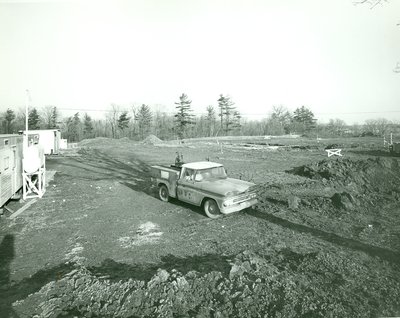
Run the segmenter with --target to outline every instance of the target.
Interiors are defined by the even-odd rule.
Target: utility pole
[[[24,144],[24,151],[28,146],[28,112],[29,104],[31,100],[31,98],[30,93],[28,89],[26,89],[25,107],[25,127]]]

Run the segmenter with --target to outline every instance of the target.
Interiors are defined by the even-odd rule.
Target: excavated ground
[[[271,142],[230,142],[200,141],[176,145],[167,143],[138,144],[127,140],[115,141],[103,139],[83,141],[80,151],[48,159],[48,168],[58,170],[44,197],[18,218],[11,220],[4,217],[0,220],[1,236],[0,255],[0,311],[4,317],[230,317],[367,317],[400,316],[400,172],[398,159],[377,148],[375,140],[327,141],[323,144],[305,140],[282,140]],[[183,152],[185,161],[210,160],[224,163],[230,176],[256,182],[259,202],[255,208],[215,220],[206,219],[200,209],[175,201],[165,203],[158,200],[149,180],[148,172],[150,164],[167,164],[173,161],[176,151]],[[327,158],[324,149],[327,145],[339,142],[345,156]]]

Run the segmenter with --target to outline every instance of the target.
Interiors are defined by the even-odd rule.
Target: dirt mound
[[[124,144],[124,148],[126,143],[128,143],[132,142],[128,137],[124,137],[119,139],[108,138],[104,137],[97,137],[95,138],[89,139],[85,139],[78,143],[80,147],[84,146],[89,147],[94,147],[111,146],[115,147],[119,144]]]
[[[375,158],[377,159],[369,159],[357,160],[349,159],[325,160],[309,165],[300,166],[286,172],[316,180],[322,180],[325,184],[346,186],[357,192],[365,194],[378,192],[388,194],[399,193],[400,183],[400,171],[397,159]]]
[[[150,144],[152,145],[162,143],[163,141],[154,135],[150,135],[146,137],[142,142],[144,144]]]
[[[318,213],[334,217],[341,215],[347,211],[359,210],[364,212],[375,206],[377,202],[395,202],[400,199],[400,171],[397,159],[378,158],[358,160],[348,159],[326,160],[294,168],[286,171],[286,175],[280,176],[282,180],[278,183],[257,185],[257,190],[259,201],[257,208],[264,211],[279,211],[283,209],[295,211],[303,208],[310,209]],[[291,178],[295,177],[304,177],[297,180]]]
[[[89,139],[85,139],[79,142],[78,145],[81,146],[96,146],[109,144],[116,141],[114,139],[103,137],[97,137],[95,138]]]
[[[28,297],[13,304],[13,308],[18,315],[25,317],[27,312],[32,316],[55,318],[68,315],[90,317],[256,317],[264,316],[273,317],[355,317],[358,308],[363,308],[363,316],[377,316],[384,310],[391,314],[398,304],[399,294],[398,280],[388,279],[389,273],[382,271],[365,276],[365,265],[352,263],[345,255],[333,255],[328,252],[314,252],[301,254],[286,248],[279,251],[263,255],[245,251],[235,256],[228,274],[216,271],[203,274],[193,271],[184,274],[174,269],[170,270],[159,268],[148,281],[138,280],[128,278],[114,282],[94,276],[90,270],[80,267],[70,272],[60,279],[50,282]],[[352,295],[363,289],[363,296],[356,299]],[[343,302],[344,297],[350,301]]]

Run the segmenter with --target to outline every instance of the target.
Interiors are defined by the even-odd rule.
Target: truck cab
[[[252,187],[256,184],[236,179],[228,178],[224,166],[219,163],[204,161],[206,162],[196,162],[183,164],[180,166],[173,165],[169,167],[161,166],[152,166],[152,179],[159,190],[159,196],[162,201],[168,201],[170,197],[198,206],[202,207],[206,215],[212,218],[218,217],[222,214],[228,214],[242,210],[257,203],[256,194]]]

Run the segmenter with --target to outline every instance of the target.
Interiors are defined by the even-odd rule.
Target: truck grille
[[[256,195],[255,192],[246,192],[241,194],[240,194],[234,197],[233,202],[234,203],[238,203],[249,200],[253,198],[255,198]]]

